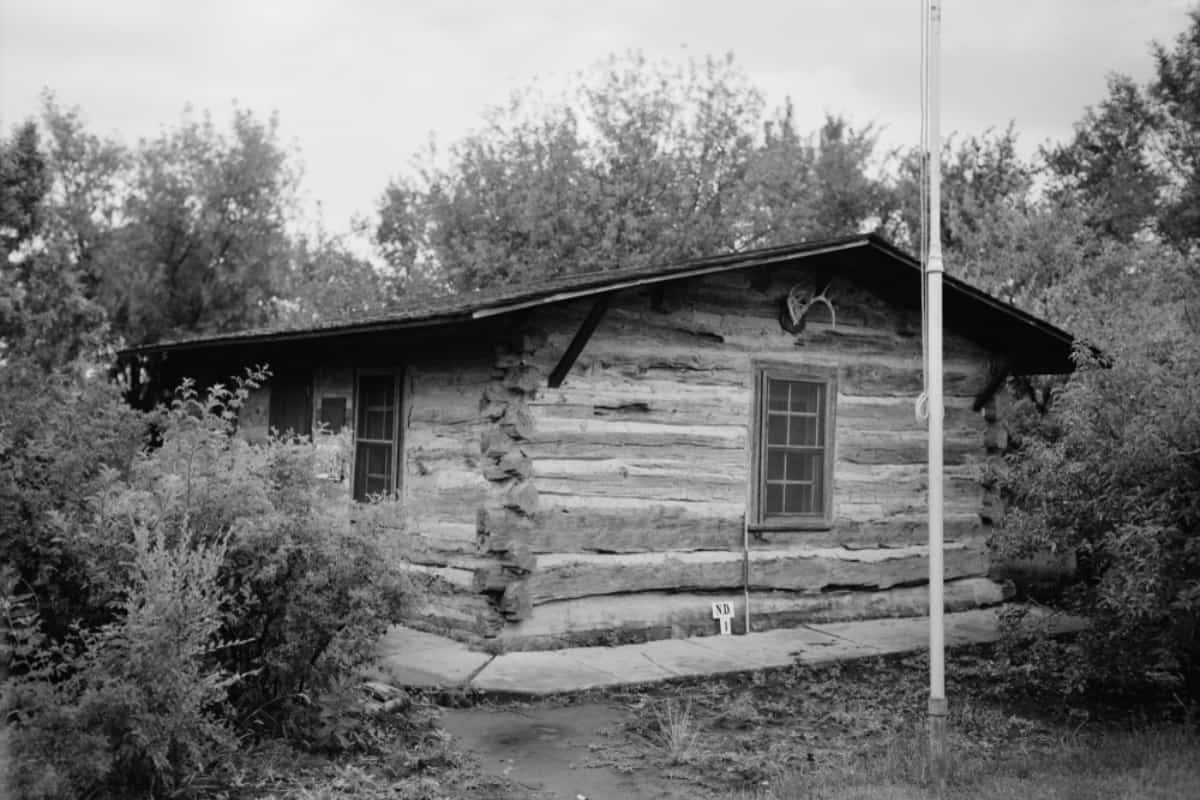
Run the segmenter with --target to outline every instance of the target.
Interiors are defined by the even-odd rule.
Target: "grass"
[[[578,764],[666,782],[679,791],[662,797],[726,800],[901,800],[931,797],[925,754],[926,661],[920,656],[899,656],[815,667],[798,665],[786,669],[526,703],[503,703],[535,715],[539,706],[597,703],[624,709],[627,722],[592,742],[588,758]],[[945,797],[990,800],[1079,800],[1087,798],[1165,799],[1200,797],[1200,731],[1183,706],[1164,697],[1128,696],[1122,700],[1069,703],[1059,696],[1023,696],[998,677],[987,647],[954,651],[948,664],[951,773]],[[482,771],[477,760],[432,727],[419,729],[391,752],[336,760],[254,754],[242,798],[318,800],[431,800],[529,797],[529,789]]]
[[[1122,798],[1126,800],[1162,800],[1195,797],[1200,793],[1200,737],[1179,725],[1160,729],[1069,737],[1055,749],[994,760],[967,757],[954,762],[946,796],[990,800],[1084,800],[1088,798]],[[855,758],[844,766],[786,773],[756,790],[737,792],[730,796],[739,800],[922,800],[930,796],[924,747],[918,737],[896,737],[877,758]]]
[[[740,677],[694,681],[637,692],[611,692],[599,697],[638,709],[645,705],[688,710],[689,750],[686,759],[675,758],[670,747],[640,754],[641,769],[668,774],[696,790],[694,796],[762,800],[929,797],[930,785],[926,769],[926,660],[920,655],[872,659],[817,667],[803,666]],[[1033,800],[1037,798],[1200,798],[1200,736],[1194,723],[1183,721],[1185,709],[1168,698],[1126,697],[1118,705],[1098,698],[1070,703],[1063,698],[1020,694],[998,678],[987,646],[952,653],[949,671],[951,773],[947,797]],[[634,712],[630,733],[642,733],[644,715]],[[625,751],[626,760],[640,757],[632,750]]]
[[[681,701],[675,698],[668,698],[653,705],[654,718],[657,729],[654,739],[665,751],[672,764],[681,764],[690,759],[699,736],[699,731],[692,716],[692,705],[690,701]]]

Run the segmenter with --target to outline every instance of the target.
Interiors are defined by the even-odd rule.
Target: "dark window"
[[[346,423],[347,398],[343,397],[323,397],[320,406],[320,421],[328,432],[334,434],[340,433]]]
[[[796,529],[827,527],[832,519],[832,481],[834,446],[834,408],[836,401],[836,375],[833,369],[804,369],[781,366],[761,366],[756,368],[754,422],[754,460],[751,523],[761,528]]]
[[[359,374],[357,384],[355,440],[354,494],[355,500],[366,500],[370,495],[394,493],[398,487],[397,475],[400,431],[399,383],[395,372],[363,372]]]
[[[284,371],[269,378],[269,427],[281,435],[309,437],[312,432],[312,377],[310,371]]]

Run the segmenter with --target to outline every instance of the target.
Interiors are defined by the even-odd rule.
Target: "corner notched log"
[[[507,620],[519,620],[527,617],[532,605],[523,580],[535,569],[537,560],[523,534],[533,527],[539,500],[538,490],[532,479],[532,462],[524,446],[534,434],[535,424],[527,406],[539,389],[541,372],[533,358],[534,351],[545,342],[546,336],[537,330],[523,329],[513,333],[509,342],[498,347],[493,372],[493,383],[484,388],[480,402],[480,413],[492,425],[482,433],[480,471],[492,488],[477,510],[476,551],[488,557],[486,564],[475,570],[470,585],[477,596],[488,598],[492,608]]]

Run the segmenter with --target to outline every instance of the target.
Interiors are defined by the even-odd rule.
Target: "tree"
[[[1077,125],[1072,141],[1046,149],[1045,155],[1053,177],[1052,189],[1089,208],[1090,223],[1106,234],[1125,241],[1142,231],[1156,233],[1184,250],[1200,239],[1200,7],[1189,12],[1189,27],[1177,37],[1172,47],[1154,43],[1155,74],[1144,87],[1123,74],[1110,76],[1107,96],[1096,108],[1089,108]]]
[[[40,231],[42,225],[43,203],[47,190],[46,162],[40,149],[38,128],[30,119],[18,127],[9,141],[0,141],[0,242],[5,260]]]
[[[286,152],[278,145],[276,120],[260,123],[249,111],[235,111],[229,138],[219,132],[210,119],[187,120],[179,127],[141,145],[134,158],[122,210],[122,219],[104,261],[98,294],[116,328],[135,344],[184,333],[208,333],[250,327],[266,322],[291,248],[286,226],[297,179]]]
[[[40,146],[38,128],[30,120],[19,127],[9,141],[0,141],[0,252],[0,357],[7,361],[26,359],[44,370],[67,364],[96,351],[103,337],[103,311],[87,296],[85,276],[60,236],[53,235],[48,224],[48,196],[52,184],[50,168]]]
[[[222,133],[206,115],[200,121],[186,116],[182,124],[133,149],[89,132],[77,109],[63,109],[47,94],[40,122],[49,139],[44,155],[46,175],[40,238],[60,270],[73,274],[85,299],[103,308],[114,333],[133,345],[173,335],[248,327],[267,322],[285,276],[292,245],[287,229],[298,176],[288,153],[279,144],[275,119],[261,123],[250,112],[235,110],[229,133]]]
[[[111,260],[116,232],[123,223],[124,194],[128,186],[131,155],[127,148],[117,141],[99,136],[89,131],[78,109],[60,107],[52,93],[43,95],[41,124],[47,136],[46,158],[48,178],[43,235],[47,242],[51,242],[80,279],[82,288],[89,299],[95,299]]]
[[[1002,131],[990,129],[981,134],[960,139],[952,134],[943,145],[941,154],[942,244],[947,251],[972,249],[997,216],[1026,210],[1032,202],[1034,166],[1021,158],[1017,151],[1018,134],[1012,123]],[[921,229],[921,200],[928,181],[923,169],[921,149],[913,148],[899,155],[890,201],[891,213],[885,229],[892,238],[914,250],[918,248]]]
[[[381,203],[376,238],[386,258],[401,274],[442,275],[452,288],[462,289],[601,269],[663,263],[768,244],[857,231],[880,215],[884,195],[880,181],[869,175],[876,140],[872,128],[858,130],[831,116],[817,136],[803,138],[795,132],[790,108],[766,121],[761,97],[729,57],[675,66],[651,63],[639,55],[611,59],[579,79],[565,98],[550,100],[531,92],[517,95],[509,106],[491,111],[486,128],[451,147],[448,167],[425,166],[416,178],[392,181]]]
[[[1200,6],[1190,12],[1191,26],[1178,36],[1172,50],[1160,44],[1155,45],[1156,76],[1149,86],[1149,94],[1161,111],[1162,153],[1170,176],[1169,187],[1159,218],[1160,229],[1167,239],[1178,244],[1200,241]]]
[[[1069,691],[1082,691],[1099,684],[1137,685],[1153,676],[1173,682],[1180,697],[1200,698],[1200,384],[1200,321],[1194,313],[1200,302],[1200,263],[1159,242],[1103,243],[1096,258],[1105,268],[1070,275],[1058,292],[1074,299],[1076,333],[1102,350],[1102,358],[1086,347],[1078,350],[1078,372],[1057,389],[1051,415],[1027,417],[1032,423],[1017,429],[1019,449],[1010,455],[1002,485],[1014,503],[995,542],[1002,552],[1024,555],[1039,549],[1076,554],[1080,568],[1065,599],[1072,609],[1090,618],[1090,628],[1075,641],[1034,651],[1048,657],[1038,663],[1040,679]]]
[[[1126,76],[1114,75],[1109,78],[1109,96],[1096,108],[1090,108],[1076,125],[1073,140],[1047,150],[1045,156],[1052,173],[1058,180],[1056,191],[1074,195],[1090,205],[1090,222],[1105,234],[1126,241],[1153,222],[1158,208],[1158,195],[1166,180],[1152,162],[1151,147],[1160,123],[1142,89]]]
[[[377,269],[369,260],[352,252],[344,240],[319,229],[314,234],[295,237],[287,271],[279,283],[273,316],[278,320],[298,324],[310,324],[322,320],[381,312],[389,306],[407,286],[401,287],[394,275]]]

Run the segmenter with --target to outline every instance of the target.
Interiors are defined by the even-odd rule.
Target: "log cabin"
[[[368,506],[384,522],[398,559],[424,589],[408,624],[493,650],[536,649],[718,634],[714,602],[733,609],[733,633],[822,621],[921,615],[927,613],[926,430],[914,407],[923,387],[921,270],[918,260],[872,234],[704,258],[662,267],[618,269],[463,294],[350,320],[195,337],[128,350],[120,356],[133,381],[148,375],[162,388],[184,377],[216,381],[250,365],[269,364],[273,375],[240,410],[239,435],[256,440],[272,430],[316,437],[330,503],[344,503],[348,521]],[[945,281],[945,596],[948,611],[997,604],[1012,590],[989,576],[988,531],[1003,510],[984,469],[1006,450],[1006,376],[1070,372],[1072,335],[948,275]]]

